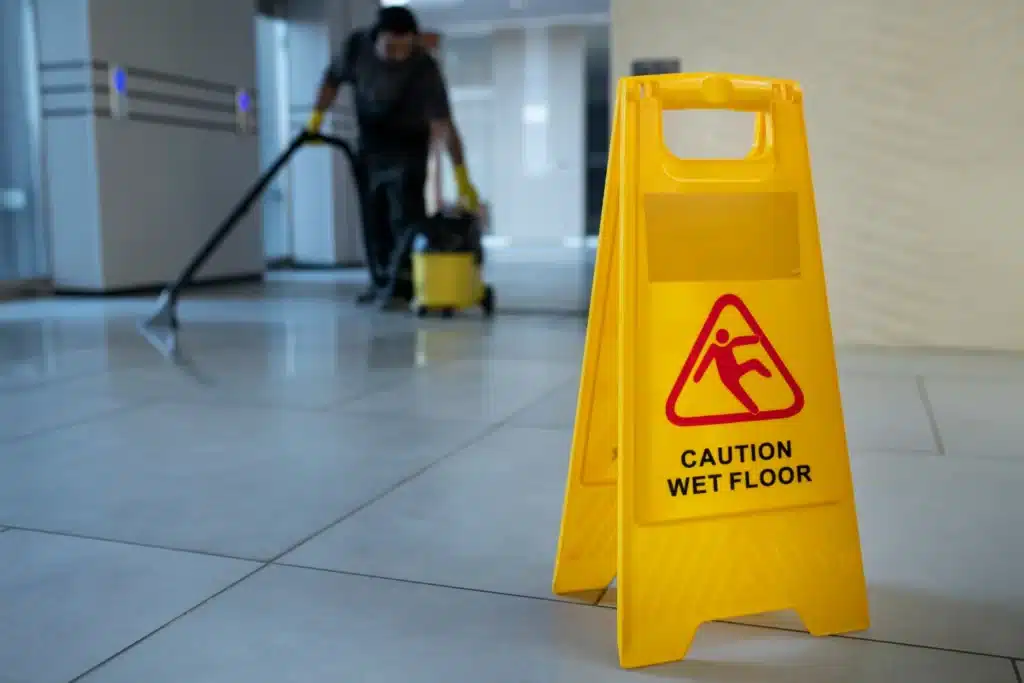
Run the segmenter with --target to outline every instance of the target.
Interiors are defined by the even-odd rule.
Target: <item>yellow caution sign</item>
[[[562,595],[602,589],[610,584],[616,574],[617,520],[616,515],[619,400],[618,378],[619,290],[620,259],[618,250],[621,149],[619,143],[621,126],[620,107],[616,106],[613,118],[593,284],[584,351],[581,379],[561,528],[553,581],[554,593]],[[623,101],[621,81],[615,102]]]
[[[791,81],[717,74],[676,74],[625,78],[619,85],[583,371],[554,584],[558,594],[601,588],[617,575],[619,653],[623,667],[636,667],[683,659],[701,622],[795,608],[813,635],[863,630],[870,621],[817,224],[800,88]],[[662,141],[663,111],[702,108],[756,112],[754,147],[745,159],[685,160],[672,156]]]

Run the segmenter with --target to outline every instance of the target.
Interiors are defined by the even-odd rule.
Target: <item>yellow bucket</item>
[[[493,294],[490,287],[486,286],[481,279],[480,270],[472,253],[441,253],[419,252],[412,255],[412,267],[415,292],[415,309],[419,315],[424,315],[431,310],[437,309],[448,315],[459,309],[465,309],[480,305],[488,315],[493,311]]]

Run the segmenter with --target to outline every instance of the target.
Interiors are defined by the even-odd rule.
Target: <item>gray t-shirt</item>
[[[424,49],[416,49],[409,58],[401,62],[390,62],[379,57],[370,33],[361,30],[350,36],[343,50],[332,59],[325,76],[327,81],[337,87],[346,83],[352,85],[362,145],[366,151],[398,151],[405,148],[416,154],[424,153],[429,139],[429,123],[434,120],[449,119],[451,114],[447,88],[437,61]]]

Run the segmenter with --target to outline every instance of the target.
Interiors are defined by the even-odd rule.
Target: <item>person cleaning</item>
[[[406,304],[413,297],[408,253],[398,253],[404,234],[426,218],[425,189],[429,154],[434,144],[445,145],[451,158],[461,204],[470,212],[478,211],[479,196],[469,177],[461,137],[453,121],[447,87],[437,60],[422,46],[418,22],[414,14],[404,6],[381,7],[375,25],[353,33],[325,71],[307,130],[319,134],[325,115],[344,83],[352,87],[360,141],[360,155],[364,168],[364,240],[371,277],[369,289],[358,297],[359,303],[378,303],[385,307]]]

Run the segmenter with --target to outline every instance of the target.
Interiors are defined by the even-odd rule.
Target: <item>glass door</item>
[[[260,160],[261,168],[266,169],[274,163],[289,142],[288,115],[287,22],[282,18],[258,15],[256,19],[256,34]],[[262,218],[265,257],[269,265],[289,262],[293,256],[288,184],[290,175],[286,167],[268,187],[262,198]]]
[[[49,261],[45,228],[43,224],[40,161],[40,122],[38,92],[38,66],[34,10],[30,0],[4,0],[0,5],[0,77],[0,282],[15,282],[43,278],[49,275]]]

